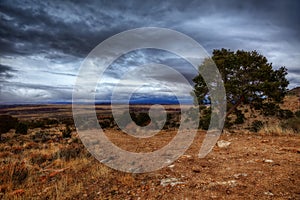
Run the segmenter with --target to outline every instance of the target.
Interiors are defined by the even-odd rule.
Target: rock
[[[249,175],[245,173],[240,173],[232,175],[237,179],[242,176],[245,177],[247,177]]]
[[[165,178],[167,179],[162,179],[160,183],[160,185],[165,186],[163,187],[170,185],[173,187],[174,186],[178,184],[184,184],[184,182],[180,182],[177,178]]]
[[[270,196],[274,196],[274,194],[272,192],[268,191],[266,192],[264,192],[264,194]]]
[[[267,163],[273,163],[274,161],[269,159],[265,159],[264,162]]]
[[[193,156],[189,155],[182,155],[181,158],[191,158]]]
[[[170,165],[167,167],[172,168],[176,165],[172,164],[174,165]]]
[[[221,140],[217,142],[217,146],[220,148],[226,148],[232,143],[224,140]]]
[[[210,187],[215,186],[222,185],[226,186],[227,185],[231,187],[235,187],[237,184],[236,180],[228,180],[230,181],[226,181],[218,182],[220,181],[214,182],[209,183],[209,185]]]
[[[195,173],[200,173],[201,170],[198,168],[194,168],[191,170]]]

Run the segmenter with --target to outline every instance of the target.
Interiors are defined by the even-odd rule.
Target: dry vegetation
[[[70,119],[71,115],[70,106],[46,105],[41,106],[1,108],[1,115],[8,114],[27,124],[29,129],[27,134],[16,134],[14,129],[1,135],[0,150],[0,198],[5,199],[255,199],[300,199],[300,160],[299,153],[300,135],[293,128],[285,128],[275,119],[268,118],[269,123],[264,125],[256,132],[246,129],[251,124],[247,124],[226,130],[220,139],[232,143],[224,148],[216,146],[210,154],[202,160],[197,157],[205,132],[200,130],[192,145],[185,154],[169,166],[160,170],[143,174],[132,174],[120,172],[109,168],[99,162],[89,154],[81,142]],[[117,145],[124,149],[136,152],[150,152],[168,143],[176,133],[176,130],[167,127],[154,137],[147,139],[132,139],[113,126],[104,130],[108,137]],[[102,114],[101,120],[106,120],[109,115],[108,106],[97,106],[98,114]],[[291,109],[294,113],[298,108],[294,104],[296,99],[287,97],[290,102],[285,101],[284,108]],[[168,106],[169,110],[176,111],[176,107]],[[258,117],[254,120],[264,120]]]

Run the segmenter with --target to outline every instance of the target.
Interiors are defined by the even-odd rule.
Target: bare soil
[[[71,138],[62,138],[62,131],[66,125],[56,124],[40,128],[30,129],[27,135],[15,134],[14,130],[2,135],[0,146],[0,198],[5,199],[300,199],[300,134],[267,135],[236,130],[225,131],[218,140],[224,140],[230,142],[229,146],[225,148],[215,146],[212,151],[206,157],[201,159],[197,156],[206,131],[199,131],[193,143],[183,156],[167,167],[150,173],[134,174],[117,171],[107,167],[90,155],[80,141],[76,132],[73,130]],[[164,130],[154,137],[147,139],[134,139],[116,129],[108,129],[104,131],[109,139],[121,148],[135,152],[151,152],[167,144],[176,135],[176,130]],[[24,120],[42,118],[50,114],[53,118],[70,115],[69,107],[63,110],[63,106],[49,106],[56,111],[43,110],[31,112],[25,112],[28,108],[8,108],[0,110],[2,114],[10,114],[14,111],[16,117]],[[31,109],[41,108],[37,106]]]

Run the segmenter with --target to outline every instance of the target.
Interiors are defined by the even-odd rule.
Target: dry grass
[[[297,199],[299,193],[297,187],[300,179],[296,170],[299,162],[298,149],[299,135],[290,129],[283,128],[278,124],[266,118],[268,125],[263,126],[258,135],[253,133],[244,134],[243,128],[229,131],[243,134],[223,134],[221,138],[232,142],[230,148],[226,149],[215,148],[204,160],[193,158],[197,155],[202,139],[202,133],[198,135],[194,145],[186,153],[192,157],[183,157],[175,162],[172,168],[167,167],[152,173],[134,175],[117,171],[105,166],[89,155],[74,133],[71,139],[65,139],[61,137],[60,129],[63,125],[42,129],[31,129],[27,135],[16,135],[12,132],[4,134],[5,142],[0,143],[0,199],[139,199],[178,199],[178,193],[196,200],[200,193],[204,199],[209,199],[213,196],[222,198],[229,194],[221,187],[208,188],[204,191],[203,187],[209,185],[212,180],[223,182],[230,180],[234,174],[247,172],[248,176],[237,179],[238,184],[236,188],[229,188],[232,195],[227,199],[250,199],[260,196],[267,198],[263,193],[272,189],[277,198],[288,199]],[[164,130],[156,136],[146,141],[133,140],[115,129],[107,130],[108,138],[121,148],[138,152],[150,152],[167,144],[177,131]],[[186,184],[184,185],[164,187],[160,185],[160,181],[165,178],[178,178]],[[44,142],[38,142],[31,137],[42,130],[52,138]],[[274,160],[273,164],[263,163],[264,158]],[[259,175],[262,170],[265,176]],[[251,194],[247,198],[244,194]],[[250,117],[251,112],[247,113]]]
[[[266,124],[257,132],[261,135],[269,135],[274,136],[291,135],[296,134],[296,133],[293,129],[283,128],[281,125],[277,124]]]

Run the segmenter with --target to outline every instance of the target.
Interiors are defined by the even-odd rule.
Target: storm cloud
[[[84,1],[80,2],[72,1],[8,1],[2,0],[0,6],[0,103],[12,103],[70,101],[73,86],[81,64],[90,51],[103,41],[116,34],[129,29],[144,27],[156,27],[169,28],[184,33],[197,41],[211,54],[213,49],[228,48],[232,50],[242,49],[247,50],[256,50],[267,57],[275,69],[285,65],[288,69],[289,89],[300,85],[300,11],[300,4],[298,0],[277,1],[242,1],[234,0],[224,1],[220,0],[206,1],[122,1]],[[181,59],[170,54],[148,50],[132,52],[122,57],[113,64],[106,73],[103,83],[97,90],[101,93],[99,98],[103,100],[110,96],[109,92],[126,71],[132,67],[150,63],[158,63],[168,65],[181,72],[190,82],[193,77],[194,73],[191,67]],[[166,82],[177,82],[167,74],[160,74],[152,78],[159,84]],[[161,92],[165,92],[165,88],[161,88]]]

